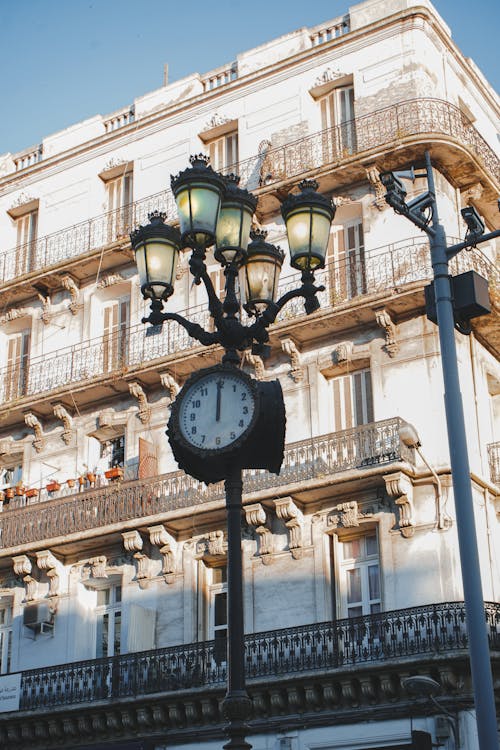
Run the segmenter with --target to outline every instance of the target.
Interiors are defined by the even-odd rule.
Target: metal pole
[[[222,747],[226,750],[251,750],[252,746],[245,739],[247,728],[246,722],[250,715],[251,701],[246,691],[245,678],[243,603],[241,532],[242,500],[242,469],[234,469],[229,471],[225,481],[227,520],[228,562],[227,566],[228,578],[228,600],[227,604],[228,626],[228,665],[227,692],[222,705],[224,716],[229,722],[224,731],[231,739]]]
[[[470,473],[462,399],[459,380],[451,286],[449,275],[445,231],[439,220],[430,155],[426,151],[426,166],[429,191],[433,195],[432,218],[433,233],[430,237],[431,256],[434,275],[434,285],[445,392],[444,396],[455,505],[469,644],[470,659],[480,750],[495,750],[498,746],[498,734],[489,647],[486,627]]]

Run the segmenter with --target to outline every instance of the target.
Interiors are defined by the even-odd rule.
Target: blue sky
[[[313,26],[347,12],[349,1],[329,0],[218,0],[214,2],[155,0],[0,0],[0,91],[2,106],[0,121],[0,153],[15,152],[40,142],[43,137],[96,114],[106,114],[130,103],[136,97],[162,86],[164,63],[168,63],[170,82],[196,71],[203,73],[233,60],[238,53],[304,26]],[[500,89],[500,70],[498,51],[498,30],[500,26],[500,3],[496,0],[434,0],[435,6],[452,30],[453,39],[465,54],[473,59],[496,89]]]

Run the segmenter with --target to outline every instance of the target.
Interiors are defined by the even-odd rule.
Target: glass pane
[[[375,603],[371,605],[370,606],[370,612],[373,613],[378,613],[381,611],[381,607],[380,603]]]
[[[227,596],[226,592],[215,595],[214,600],[214,625],[215,627],[227,624]]]
[[[349,607],[348,610],[348,617],[358,617],[362,615],[362,608],[361,606],[358,606],[354,607]]]
[[[103,589],[97,589],[97,606],[104,606],[109,604],[110,596],[110,588],[105,588]]]
[[[357,559],[361,558],[362,554],[361,549],[361,538],[357,538],[349,541],[343,542],[343,554],[344,560],[351,559]]]
[[[121,612],[117,610],[114,614],[114,646],[113,655],[117,655],[120,654],[121,634]]]
[[[114,599],[115,603],[120,603],[122,600],[122,590],[121,585],[118,585],[114,587]]]
[[[372,534],[366,536],[366,552],[367,556],[374,555],[378,554],[378,544],[376,532]]]
[[[346,571],[347,593],[347,603],[358,602],[362,600],[361,587],[361,570],[356,568]]]
[[[108,639],[109,625],[108,614],[97,616],[96,629],[96,657],[100,658],[108,655]]]
[[[369,596],[371,600],[380,598],[379,566],[378,565],[372,565],[368,567],[369,587]]]

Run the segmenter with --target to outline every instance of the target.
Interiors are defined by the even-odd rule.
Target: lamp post
[[[473,501],[462,398],[460,388],[454,328],[461,330],[461,322],[457,322],[454,315],[452,288],[448,265],[449,260],[462,250],[500,236],[500,229],[484,235],[484,226],[474,209],[470,207],[461,211],[469,229],[464,242],[447,247],[444,227],[440,224],[430,154],[425,152],[425,173],[416,176],[413,171],[400,173],[385,172],[379,176],[387,191],[384,199],[396,212],[404,216],[425,232],[429,238],[433,275],[433,280],[445,391],[444,395],[448,437],[456,511],[457,526],[469,642],[469,649],[480,750],[495,750],[498,746],[497,725],[489,646],[484,614],[484,607],[473,505]],[[427,192],[406,203],[406,192],[400,177],[414,178],[423,175],[427,180]]]
[[[299,183],[300,193],[289,195],[282,205],[282,214],[287,227],[292,267],[301,271],[301,285],[277,299],[279,274],[285,257],[282,250],[267,242],[265,231],[251,231],[251,223],[258,201],[250,192],[239,188],[236,176],[223,177],[211,168],[207,157],[198,155],[190,158],[191,166],[170,180],[178,210],[180,230],[165,224],[166,214],[156,212],[149,215],[149,224],[130,233],[143,296],[151,301],[151,313],[142,321],[156,326],[171,319],[184,327],[192,338],[207,346],[218,344],[224,348],[222,364],[194,373],[177,396],[169,423],[168,434],[175,457],[186,472],[205,482],[225,480],[228,549],[228,677],[223,712],[228,721],[226,750],[251,750],[245,738],[252,705],[245,686],[241,533],[242,501],[242,469],[256,467],[279,472],[283,458],[285,417],[282,392],[278,382],[257,383],[239,369],[241,352],[251,348],[253,353],[267,355],[268,329],[286,303],[297,297],[303,297],[307,314],[319,308],[316,294],[325,288],[315,285],[314,271],[324,267],[329,230],[336,210],[330,200],[316,192],[319,184],[310,180]],[[192,249],[188,266],[196,284],[204,283],[216,331],[208,331],[176,313],[163,311],[163,305],[173,293],[177,262],[182,246]],[[223,302],[217,296],[206,267],[206,250],[214,245],[214,257],[222,266],[225,276],[225,294]],[[241,320],[241,305],[254,321],[246,325]],[[236,280],[242,293],[238,297]]]

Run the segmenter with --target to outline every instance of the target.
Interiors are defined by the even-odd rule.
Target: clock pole
[[[227,518],[228,594],[227,612],[228,618],[228,642],[227,646],[228,662],[228,671],[227,692],[222,705],[224,716],[229,722],[225,730],[230,739],[223,747],[227,750],[251,750],[251,745],[244,739],[248,728],[246,723],[251,713],[251,701],[246,691],[245,676],[245,655],[242,568],[241,533],[242,501],[242,470],[230,467],[225,482]]]

